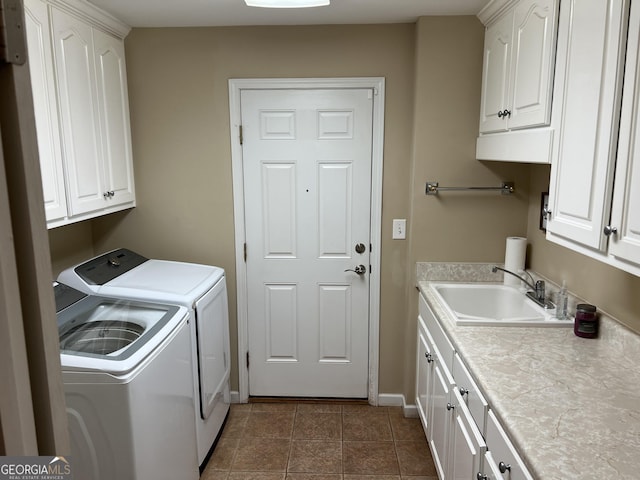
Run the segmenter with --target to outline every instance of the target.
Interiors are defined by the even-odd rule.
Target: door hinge
[[[7,63],[19,65],[23,65],[26,61],[26,40],[25,25],[22,4],[22,0],[0,0],[0,59]]]
[[[249,351],[247,351],[246,354],[246,368],[249,369],[250,359]]]
[[[241,146],[243,143],[243,126],[241,125],[239,125],[239,142]]]
[[[244,243],[243,251],[243,255],[245,263],[246,263],[247,259],[247,245],[248,244]]]

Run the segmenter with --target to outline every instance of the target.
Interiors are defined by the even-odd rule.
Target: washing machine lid
[[[56,312],[59,312],[87,296],[86,294],[69,286],[59,282],[54,281],[53,284],[54,294],[56,306]]]
[[[58,312],[57,317],[61,358],[63,367],[68,366],[120,373],[131,370],[157,347],[187,314],[187,310],[183,307],[111,298],[93,295],[88,295]]]

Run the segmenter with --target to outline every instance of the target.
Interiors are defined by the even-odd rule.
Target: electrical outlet
[[[393,219],[393,226],[392,239],[406,239],[406,219]]]

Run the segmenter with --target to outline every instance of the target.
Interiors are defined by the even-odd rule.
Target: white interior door
[[[245,213],[249,365],[249,395],[261,396],[367,397],[368,387],[370,231],[373,89],[341,89],[243,90],[241,94],[242,144]],[[349,271],[361,265],[365,272]]]

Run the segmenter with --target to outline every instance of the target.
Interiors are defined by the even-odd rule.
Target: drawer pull
[[[459,390],[461,396],[467,395],[469,392],[469,390],[464,388],[465,387],[460,387]]]
[[[476,478],[478,480],[488,480],[488,476],[487,475],[482,473],[483,472],[478,472]]]
[[[449,404],[448,402],[446,407],[448,411],[452,410],[456,407],[450,403]]]
[[[506,464],[503,462],[499,462],[498,468],[501,473],[506,473],[507,471],[511,471],[511,466],[510,464]]]

